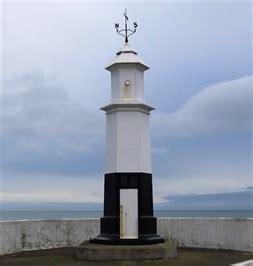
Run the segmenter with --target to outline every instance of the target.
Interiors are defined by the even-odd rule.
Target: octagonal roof
[[[137,56],[137,52],[132,49],[129,44],[125,43],[123,47],[116,53],[116,56],[105,69],[110,70],[112,66],[116,65],[117,64],[139,64],[143,66],[144,67],[144,71],[150,68]]]

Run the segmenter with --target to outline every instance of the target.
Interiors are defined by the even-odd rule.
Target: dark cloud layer
[[[188,210],[206,210],[204,209],[221,210],[227,209],[234,210],[238,210],[242,209],[246,210],[253,209],[253,191],[239,191],[237,192],[224,193],[208,194],[197,194],[179,195],[175,195],[163,197],[169,202],[161,204],[160,205],[161,208],[169,209]]]
[[[163,198],[168,201],[161,203],[156,203],[154,206],[155,210],[253,210],[253,191],[244,191],[232,192],[228,193],[206,194],[197,194],[177,195],[167,196]],[[3,210],[102,210],[102,203],[84,202],[40,202],[37,201],[33,202],[4,202],[2,205]]]
[[[36,72],[25,75],[6,82],[6,90],[2,98],[2,111],[1,115],[2,133],[2,152],[4,156],[2,159],[3,172],[34,173],[82,174],[97,171],[98,164],[102,166],[104,123],[103,116],[99,116],[99,111],[88,110],[74,102],[63,87],[58,87],[52,83],[40,73]],[[95,152],[99,149],[100,153]]]

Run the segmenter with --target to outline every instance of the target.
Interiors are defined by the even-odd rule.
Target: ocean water
[[[0,211],[0,221],[26,220],[35,219],[58,219],[87,218],[99,218],[104,215],[102,211],[25,211]],[[155,211],[154,214],[157,217],[185,217],[192,218],[196,217],[207,218],[216,218],[220,217],[229,218],[253,218],[253,210],[216,210],[188,211],[190,210],[184,211],[169,211],[163,210],[161,211]]]

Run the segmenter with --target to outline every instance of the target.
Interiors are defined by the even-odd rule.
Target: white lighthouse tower
[[[100,109],[106,112],[106,156],[104,190],[104,215],[101,219],[101,233],[90,242],[110,244],[148,244],[165,242],[157,233],[157,221],[153,214],[152,178],[151,155],[150,132],[150,113],[154,108],[144,102],[144,72],[150,68],[138,57],[137,52],[132,49],[128,43],[128,37],[136,31],[137,23],[134,23],[134,30],[127,29],[127,24],[128,18],[125,12],[125,29],[119,30],[119,24],[115,25],[117,32],[125,37],[125,45],[117,52],[116,56],[106,68],[111,74],[111,102]]]

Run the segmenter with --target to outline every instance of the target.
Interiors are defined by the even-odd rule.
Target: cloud
[[[253,97],[252,76],[248,76],[236,80],[228,81],[210,86],[197,93],[176,112],[169,114],[154,114],[152,127],[153,145],[153,161],[154,191],[157,202],[162,202],[165,195],[176,193],[176,194],[199,193],[217,193],[229,191],[234,191],[244,186],[250,186],[252,182],[252,135],[251,131],[253,114]]]
[[[39,201],[21,201],[17,202],[3,202],[2,207],[3,213],[0,212],[0,220],[6,220],[4,211],[23,211],[21,210],[28,211],[36,211],[40,210],[47,211],[66,211],[64,210],[71,211],[100,211],[102,212],[103,208],[103,204],[95,202],[53,202],[47,201],[49,202]],[[62,218],[69,218],[71,214],[72,214],[74,219],[75,217],[76,214],[80,219],[80,213],[72,213],[68,213],[66,217],[66,213],[57,213],[57,217],[59,218],[59,215],[62,215]],[[52,217],[46,217],[50,213],[45,212],[45,213],[38,213],[38,219],[41,219],[43,214],[45,215],[44,219],[52,218],[56,218],[54,212],[51,213]],[[20,214],[21,217],[19,219],[27,219],[24,214],[25,213],[20,212],[15,214],[16,215]],[[11,214],[7,213],[8,221],[10,219],[9,215]],[[89,215],[96,215],[96,212]],[[14,216],[14,219],[17,219],[18,216]],[[102,213],[98,216],[101,217]],[[33,217],[34,220],[37,217]],[[36,213],[33,214],[36,216]]]
[[[167,203],[162,203],[158,206],[169,209],[188,210],[207,210],[205,209],[222,210],[226,209],[235,210],[241,209],[248,210],[253,209],[253,195],[252,191],[238,191],[236,192],[219,193],[209,194],[195,194],[177,195],[165,196],[164,199],[167,200]]]
[[[20,76],[14,78],[6,81],[2,98],[2,106],[0,115],[2,128],[2,153],[6,155],[2,159],[4,171],[15,171],[13,172],[32,171],[43,172],[51,169],[56,172],[62,172],[68,164],[72,172],[79,171],[78,166],[84,172],[93,165],[84,161],[81,163],[81,156],[87,159],[96,157],[95,147],[103,144],[105,123],[103,115],[98,110],[88,109],[83,105],[78,104],[69,96],[64,87],[57,86],[53,80],[37,71]]]
[[[176,174],[170,173],[170,169],[164,171],[162,176],[153,175],[154,197],[156,202],[164,202],[166,196],[171,195],[201,194],[210,194],[234,192],[241,190],[245,191],[247,186],[252,184],[251,173],[246,170],[245,167],[241,167],[235,164],[232,166],[216,165],[212,166],[208,166],[208,162],[200,166],[198,162],[193,162],[195,170],[191,168],[190,165],[186,167],[179,161],[176,166]]]
[[[253,210],[253,192],[242,190],[233,192],[206,194],[195,194],[175,195],[165,196],[163,202],[155,202],[154,205],[155,210],[227,210]],[[17,193],[16,195],[8,194],[2,204],[2,209],[5,210],[102,210],[102,199],[98,200],[94,197],[92,201],[82,198],[74,198],[70,200],[68,198],[60,199],[56,197],[48,197],[43,200],[40,194],[36,194],[34,199],[32,194]],[[15,200],[11,199],[14,195]]]
[[[27,174],[23,175],[19,173],[17,176],[11,175],[6,175],[1,188],[0,195],[2,198],[2,202],[55,202],[103,202],[103,176],[85,175],[73,178],[73,175],[68,176],[64,175],[48,174]]]
[[[159,132],[156,136],[188,136],[208,134],[231,130],[252,130],[253,112],[252,108],[253,104],[253,76],[248,76],[239,79],[223,82],[207,87],[195,95],[176,112],[169,114],[159,113],[154,115],[153,121],[154,131]]]
[[[79,137],[83,134],[97,137],[97,136],[101,134],[102,121],[101,116],[93,117],[97,114],[92,110],[88,110],[83,106],[76,105],[67,93],[64,87],[59,87],[47,81],[48,77],[44,77],[42,73],[34,72],[8,81],[2,99],[2,119],[3,131],[9,134],[17,134],[23,137],[29,135],[35,136],[39,134],[42,136],[50,136],[54,137],[59,136],[64,136]]]

